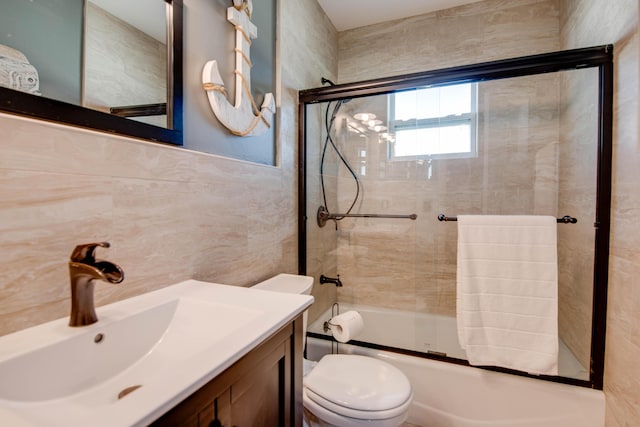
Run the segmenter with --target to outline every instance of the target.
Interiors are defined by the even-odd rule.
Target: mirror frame
[[[167,103],[167,128],[152,125],[61,101],[22,92],[0,86],[0,111],[99,131],[175,145],[183,145],[183,0],[165,0],[167,9],[167,38],[168,42],[167,73],[168,78],[167,87],[168,96]]]

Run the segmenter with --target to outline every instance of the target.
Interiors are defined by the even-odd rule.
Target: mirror
[[[0,111],[2,111],[104,131],[178,145],[182,145],[182,0],[139,0],[134,4],[126,0],[34,0],[29,2],[10,2],[4,5],[0,21]]]
[[[85,0],[83,87],[82,105],[89,108],[126,117],[163,127],[167,127],[165,111],[167,98],[167,41],[166,8],[164,3],[157,0],[139,0],[133,3],[122,0]]]

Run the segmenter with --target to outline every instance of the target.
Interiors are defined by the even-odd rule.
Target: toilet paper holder
[[[335,302],[332,306],[331,313],[331,318],[323,323],[323,330],[325,334],[329,332],[331,329],[332,324],[330,322],[332,318],[340,314],[340,310],[339,303]]]
[[[331,330],[331,334],[336,341],[343,343],[348,342],[356,336],[363,330],[364,324],[362,317],[356,310],[349,310],[342,314],[340,314],[329,319],[324,325],[326,329]]]

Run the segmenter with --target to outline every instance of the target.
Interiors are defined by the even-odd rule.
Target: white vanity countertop
[[[97,308],[98,322],[89,326],[73,328],[68,326],[68,317],[11,334],[0,338],[0,365],[18,356],[32,352],[40,347],[65,343],[79,336],[93,337],[105,330],[105,343],[114,333],[108,326],[136,314],[164,305],[177,308],[160,339],[144,354],[130,366],[77,393],[54,398],[48,398],[8,399],[4,389],[0,390],[0,425],[16,427],[29,426],[142,426],[151,423],[226,369],[279,329],[294,319],[312,304],[313,296],[289,294],[189,280],[156,291]],[[143,383],[141,387],[118,401],[117,395],[124,385]],[[43,360],[41,365],[46,366],[48,360]],[[128,334],[136,336],[134,331]]]

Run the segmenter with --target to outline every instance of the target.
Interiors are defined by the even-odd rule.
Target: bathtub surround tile
[[[338,289],[334,286],[330,284],[320,284],[319,279],[321,275],[332,277],[337,277],[337,263],[335,254],[330,254],[325,256],[319,256],[315,258],[308,258],[307,275],[314,277],[314,283],[312,291],[315,301],[309,311],[309,319],[315,319],[324,311],[332,306],[337,301]],[[341,274],[341,280],[345,283],[345,277]],[[345,289],[352,289],[348,285]]]
[[[478,93],[478,107],[481,114],[481,118],[491,123],[493,129],[521,129],[525,131],[540,127],[549,126],[557,116],[559,108],[558,97],[560,77],[557,73],[519,77],[506,80],[498,80],[480,83]],[[528,99],[527,103],[521,102],[524,97]]]
[[[455,317],[456,313],[455,307],[456,291],[455,273],[453,279],[428,279],[418,274],[418,278],[416,281],[416,286],[415,311],[419,313],[423,313]]]
[[[638,379],[640,375],[640,371],[637,367],[637,355],[640,351],[640,347],[636,346],[625,336],[612,328],[608,328],[607,335],[607,348],[625,348],[627,351],[615,351],[608,354],[605,368],[605,372],[617,371],[624,366],[625,374],[618,377],[613,381],[608,381],[604,388],[607,400],[607,415],[606,426],[633,426],[640,417],[640,398],[638,394]]]
[[[592,224],[595,219],[595,206],[596,196],[593,190],[593,184],[596,180],[597,162],[595,146],[597,142],[597,105],[593,102],[588,102],[588,95],[594,96],[594,84],[597,80],[597,72],[593,70],[587,70],[574,73],[563,73],[560,85],[562,99],[568,100],[561,105],[560,124],[559,170],[562,171],[558,184],[558,215],[568,214],[579,218],[577,224],[559,228],[559,262],[563,267],[559,272],[559,283],[564,285],[559,287],[559,330],[564,342],[584,367],[588,367],[590,363],[591,343],[591,323],[592,289],[581,284],[593,282],[593,266],[592,261],[594,253]],[[585,125],[576,126],[577,122]]]
[[[287,63],[289,73],[287,83],[295,89],[317,87],[321,85],[320,78],[325,77],[333,81],[337,73],[337,62],[335,61],[337,49],[337,33],[334,27],[317,2],[305,2],[286,0],[279,4],[283,22],[289,24],[283,26],[282,48],[283,58]]]
[[[412,65],[410,57],[413,50],[417,53],[414,60],[420,62],[423,69],[426,59],[437,57],[437,43],[407,43],[407,37],[418,33],[422,40],[436,41],[434,37],[426,33],[435,27],[436,17],[432,14],[416,17],[392,21],[346,31],[339,33],[338,65],[340,82],[344,83],[394,75],[403,74],[408,66]],[[369,69],[384,67],[384,71],[378,72]]]
[[[638,2],[634,0],[623,0],[613,3],[600,0],[568,0],[561,3],[561,39],[563,48],[571,48],[608,43],[614,43],[614,134],[612,208],[609,279],[609,293],[607,317],[607,340],[606,344],[604,389],[607,403],[606,427],[630,426],[640,424],[640,373],[636,359],[640,350],[637,325],[640,319],[633,304],[638,302],[638,281],[640,256],[638,250],[640,239],[637,224],[637,214],[640,209],[640,199],[637,195],[640,156],[638,137],[640,133],[638,100],[640,96],[639,81],[639,68],[640,48],[638,26]]]
[[[611,272],[610,276],[611,284],[609,288],[609,304],[617,306],[616,315],[608,318],[610,328],[622,331],[628,331],[629,335],[629,339],[638,344],[640,339],[634,335],[636,330],[635,323],[635,316],[637,297],[637,291],[634,286],[637,281],[637,275],[640,271],[636,264],[637,260],[629,260],[614,253],[610,257],[610,268]]]
[[[478,213],[509,214],[538,213],[555,215],[558,197],[559,93],[561,78],[556,75],[538,75],[502,81],[482,82],[479,89],[478,157],[467,159],[433,159],[430,163],[411,161],[388,161],[387,146],[371,139],[351,136],[337,138],[350,165],[366,164],[366,172],[358,171],[362,186],[362,201],[356,206],[357,212],[418,213],[417,221],[358,219],[340,222],[341,236],[338,240],[338,271],[355,282],[353,289],[338,290],[338,300],[371,304],[377,301],[385,307],[396,307],[404,310],[451,315],[455,314],[455,285],[457,233],[456,223],[441,223],[436,218],[441,212],[450,215]],[[339,78],[345,82],[557,50],[559,30],[558,4],[554,1],[495,1],[491,0],[453,9],[346,31],[339,34]],[[367,110],[385,119],[388,101],[386,95],[352,101],[344,106],[344,115]],[[344,167],[338,170],[337,196],[340,207],[348,207],[354,194],[353,179]],[[409,298],[389,294],[380,275],[410,283],[414,291]],[[408,38],[425,43],[405,43]]]
[[[318,207],[324,204],[320,189],[320,181],[318,175],[310,175],[307,184],[307,214],[308,218],[307,225],[307,275],[315,277],[312,293],[316,300],[309,311],[309,320],[314,319],[333,305],[337,300],[337,290],[335,286],[329,285],[320,285],[319,280],[320,274],[335,278],[338,273],[337,256],[338,256],[337,243],[338,234],[332,221],[328,222],[324,227],[320,228],[317,224],[315,215]],[[327,203],[331,211],[335,212],[337,205],[337,176],[325,176],[325,183]],[[319,157],[308,157],[311,158],[319,159]]]
[[[368,277],[365,281],[356,275],[350,276],[346,276],[342,282],[354,288],[352,295],[351,301],[342,301],[341,297],[343,290],[339,289],[339,302],[348,302],[353,304],[387,308],[392,309],[403,309],[407,303],[407,298],[411,298],[414,293],[414,289],[413,282],[406,280],[406,277],[398,277],[398,275],[388,274],[385,276],[380,276]],[[341,274],[341,280],[343,279]]]
[[[559,8],[557,1],[499,0],[488,0],[482,2],[409,18],[382,23],[340,32],[338,44],[338,65],[340,82],[344,83],[488,61],[558,50]]]
[[[483,41],[483,56],[497,59],[509,57],[522,56],[519,52],[525,51],[529,54],[542,53],[558,50],[559,46],[558,34],[559,28],[559,7],[558,2],[547,2],[542,1],[532,3],[512,2],[512,7],[502,8],[494,13],[484,15],[485,23],[485,29]],[[512,37],[515,33],[519,37]],[[508,51],[511,55],[504,55]]]

